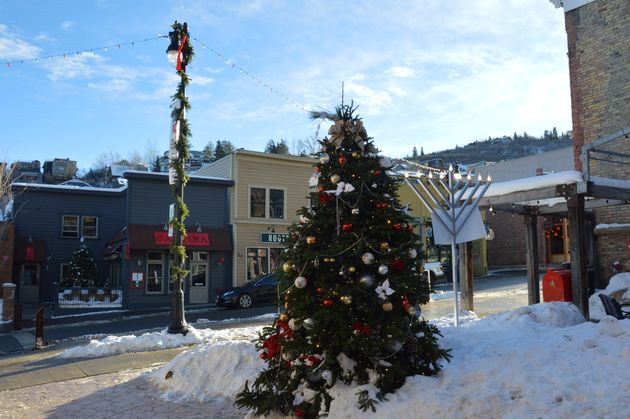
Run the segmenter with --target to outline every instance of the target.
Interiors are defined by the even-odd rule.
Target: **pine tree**
[[[79,249],[75,251],[69,263],[70,275],[68,279],[70,283],[61,285],[65,286],[75,286],[86,287],[95,285],[96,273],[96,265],[90,251],[86,245],[82,244]]]
[[[412,219],[400,205],[397,196],[397,182],[385,172],[391,164],[385,159],[381,160],[360,119],[353,115],[356,108],[343,104],[335,113],[312,113],[317,117],[324,116],[335,121],[326,138],[320,142],[323,150],[312,179],[310,196],[312,207],[299,209],[300,223],[291,225],[283,258],[282,271],[278,272],[280,296],[286,310],[276,318],[271,326],[264,328],[255,345],[268,366],[237,395],[236,405],[253,408],[258,415],[273,411],[311,418],[327,413],[332,398],[328,391],[338,380],[348,384],[374,384],[377,391],[362,390],[357,392],[357,404],[364,410],[375,410],[377,403],[403,384],[408,375],[435,375],[440,369],[440,361],[450,359],[449,352],[437,346],[439,330],[422,319],[420,305],[429,302],[429,284],[420,276],[417,254],[420,239],[413,231]]]
[[[416,147],[414,145],[412,152],[411,159],[413,160],[417,160],[418,158],[418,152]]]

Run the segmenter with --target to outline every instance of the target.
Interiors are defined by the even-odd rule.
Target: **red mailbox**
[[[571,276],[571,270],[563,269],[548,269],[546,273],[543,276],[543,298],[545,302],[554,301],[565,301],[567,302],[572,301]]]

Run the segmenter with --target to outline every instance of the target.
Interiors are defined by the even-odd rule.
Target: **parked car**
[[[273,303],[277,301],[277,288],[278,282],[273,274],[268,274],[254,279],[239,287],[234,287],[220,293],[217,297],[216,304],[221,307],[236,308],[247,308],[259,303]]]
[[[427,279],[431,285],[438,279],[445,278],[445,274],[443,270],[441,262],[425,262],[422,266],[422,274],[423,278]]]

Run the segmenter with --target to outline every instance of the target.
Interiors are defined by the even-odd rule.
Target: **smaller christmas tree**
[[[74,252],[72,258],[69,263],[70,272],[69,276],[62,285],[67,286],[86,287],[95,285],[96,273],[96,266],[90,251],[85,244],[82,244],[79,249]]]

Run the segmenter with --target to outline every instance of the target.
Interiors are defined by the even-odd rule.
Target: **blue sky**
[[[2,97],[0,152],[8,160],[45,160],[57,157],[78,160],[80,169],[87,169],[100,154],[115,152],[125,159],[134,151],[144,155],[150,150],[164,151],[168,147],[170,95],[176,90],[177,76],[166,60],[167,38],[78,54],[73,52],[166,35],[174,19],[188,22],[196,55],[188,71],[192,80],[188,92],[192,108],[189,114],[193,149],[201,149],[208,141],[229,140],[238,147],[262,151],[267,141],[285,139],[293,149],[299,141],[315,135],[317,126],[303,109],[333,109],[341,101],[341,85],[344,81],[346,102],[353,98],[377,147],[392,158],[408,155],[414,146],[429,153],[493,136],[525,132],[537,135],[555,126],[560,131],[571,130],[568,64],[564,14],[547,0],[296,1],[286,0],[202,1],[111,0],[78,1],[13,0],[0,2],[0,90]],[[24,59],[68,52],[69,56],[19,63]],[[239,67],[254,76],[261,84],[240,71]]]

